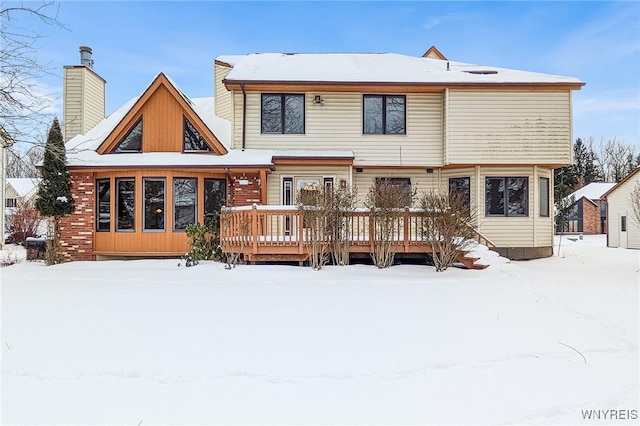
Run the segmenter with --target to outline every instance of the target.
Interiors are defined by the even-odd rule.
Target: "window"
[[[174,222],[174,230],[184,230],[188,225],[196,223],[197,209],[197,178],[174,178],[173,183],[173,200]]]
[[[487,216],[528,216],[528,177],[486,177],[486,194],[485,199]]]
[[[324,177],[323,180],[325,190],[327,193],[331,193],[333,189],[334,184],[334,180],[333,177]]]
[[[132,128],[118,144],[114,150],[114,152],[119,153],[134,153],[142,151],[142,118],[140,118]]]
[[[388,189],[389,189],[395,192],[397,191],[403,193],[403,207],[409,207],[412,205],[413,193],[410,178],[376,178],[375,183],[376,187],[383,185],[389,185]],[[388,197],[381,193],[382,199],[378,199],[378,193],[376,193],[376,198],[375,203],[377,207],[395,208],[400,206],[385,205],[384,199]]]
[[[550,217],[550,208],[549,197],[550,195],[549,190],[549,182],[550,182],[549,178],[541,177],[539,179],[539,213],[540,217]]]
[[[280,134],[304,134],[305,130],[304,125],[304,94],[262,94],[261,102],[262,108],[262,113],[261,132],[267,134],[271,133]]]
[[[621,232],[626,232],[627,230],[627,217],[625,216],[621,216],[620,219],[621,228]]]
[[[205,186],[204,201],[205,205],[204,206],[205,222],[212,217],[218,214],[221,208],[226,205],[226,179],[205,179],[204,182]]]
[[[210,152],[211,149],[203,137],[188,119],[184,116],[184,132],[183,151],[193,151]]]
[[[134,231],[135,213],[135,182],[133,178],[120,178],[116,180],[117,195],[116,204],[116,221],[117,225],[116,229],[119,231]]]
[[[17,207],[17,198],[7,198],[5,201],[5,207],[9,208],[13,208]]]
[[[144,221],[143,230],[164,230],[165,212],[165,182],[164,178],[143,178],[143,184],[144,190],[143,194],[144,210]]]
[[[470,205],[470,177],[461,177],[457,178],[449,178],[449,194],[458,194],[466,200],[467,205]]]
[[[285,178],[283,178],[283,205],[293,205],[293,179],[289,177]]]
[[[96,220],[96,231],[110,231],[110,203],[111,199],[110,194],[110,179],[98,179],[96,182],[96,195],[97,193],[96,202],[97,203],[96,210],[97,217]]]
[[[406,120],[405,110],[406,96],[390,95],[364,95],[363,102],[363,134],[405,134]]]

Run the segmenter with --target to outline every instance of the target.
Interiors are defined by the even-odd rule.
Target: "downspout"
[[[243,96],[243,107],[242,128],[242,151],[246,150],[245,149],[246,133],[246,92],[244,87],[244,83],[240,84]]]

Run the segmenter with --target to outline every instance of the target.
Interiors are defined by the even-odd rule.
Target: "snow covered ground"
[[[77,262],[48,267],[39,262],[24,262],[1,269],[2,323],[2,424],[125,424],[130,425],[183,424],[639,424],[639,251],[606,248],[603,235],[572,241],[563,236],[560,256],[527,262],[512,262],[479,248],[490,267],[481,271],[452,269],[440,274],[428,266],[400,265],[383,271],[371,266],[328,267],[320,271],[291,266],[242,266],[227,271],[220,263],[206,262],[191,268],[178,267],[175,260]],[[583,414],[600,415],[600,420],[583,420]],[[620,420],[601,420],[612,412]]]

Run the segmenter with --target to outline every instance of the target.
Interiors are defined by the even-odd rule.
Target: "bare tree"
[[[11,210],[9,214],[7,214],[6,219],[7,220],[6,227],[9,234],[9,242],[13,244],[21,244],[29,237],[33,237],[38,236],[40,226],[42,219],[39,213],[29,201],[19,201],[17,206]]]
[[[638,159],[635,146],[623,142],[615,138],[605,141],[600,141],[597,152],[598,164],[601,174],[606,182],[619,182],[636,167],[639,165],[636,163]],[[593,139],[589,139],[589,143],[593,146]]]
[[[33,144],[34,140],[41,141],[45,140],[44,135],[52,118],[51,113],[51,98],[39,82],[42,77],[53,74],[48,65],[41,62],[38,57],[38,42],[45,36],[35,29],[34,20],[47,25],[64,28],[58,20],[58,6],[54,1],[46,0],[39,3],[18,3],[0,8],[0,120],[5,130],[16,142]]]
[[[631,193],[629,202],[632,210],[633,216],[635,220],[637,225],[640,226],[640,182],[636,182],[635,186]]]
[[[34,145],[29,147],[25,152],[21,152],[19,148],[15,149],[11,148],[7,150],[7,177],[14,178],[28,178],[37,177],[39,173],[36,166],[43,160],[44,152],[43,147]]]

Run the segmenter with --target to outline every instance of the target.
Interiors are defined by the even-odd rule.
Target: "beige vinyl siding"
[[[434,169],[432,173],[427,173],[425,168],[417,169],[380,169],[368,168],[362,169],[362,172],[357,172],[354,166],[353,175],[353,185],[357,191],[357,200],[359,205],[363,206],[370,187],[375,184],[375,178],[410,178],[412,187],[416,189],[418,193],[422,191],[437,190],[440,186],[441,178],[439,169]]]
[[[608,212],[607,220],[608,224],[608,247],[623,247],[636,249],[640,249],[640,225],[635,218],[630,204],[631,194],[637,182],[640,182],[640,173],[636,173],[633,177],[618,187],[607,196]],[[626,242],[620,239],[621,232],[620,229],[620,215],[626,216],[627,225]]]
[[[65,142],[77,135],[82,133],[82,113],[83,91],[83,69],[79,68],[64,68],[64,78],[63,89],[64,93],[63,120],[64,138]]]
[[[228,74],[231,70],[231,68],[216,64],[214,68],[214,77],[215,91],[214,95],[215,101],[215,114],[220,117],[228,120],[232,120],[232,93],[226,89],[222,81]]]
[[[261,134],[261,93],[247,93],[246,148],[292,149],[341,150],[352,150],[355,155],[354,165],[432,166],[440,166],[442,162],[442,94],[406,94],[406,135],[363,135],[362,130],[363,115],[362,111],[363,93],[305,93],[305,134],[299,135],[285,134]],[[234,92],[234,148],[242,147],[242,93]],[[322,105],[314,104],[313,99],[316,94],[321,94],[324,101]]]
[[[534,239],[534,247],[544,247],[553,245],[554,232],[555,230],[553,217],[554,211],[553,188],[552,170],[536,167],[536,174],[533,180],[535,186],[534,190],[535,196],[533,200],[534,204],[533,216],[535,220]],[[549,178],[549,217],[540,217],[540,189],[539,185],[540,177]]]
[[[106,113],[105,98],[105,82],[92,71],[84,67],[65,67],[64,70],[63,96],[64,100],[63,111],[64,140],[67,141],[77,135],[86,133],[98,123],[105,118]]]
[[[570,164],[572,148],[571,133],[571,96],[569,90],[545,91],[535,90],[504,90],[500,91],[484,90],[463,90],[449,89],[447,119],[448,127],[446,131],[448,144],[447,151],[448,164]]]
[[[106,117],[105,98],[105,85],[104,81],[94,73],[88,70],[85,70],[84,103],[85,107],[83,112],[84,114],[82,126],[82,134],[85,134]]]
[[[268,175],[267,196],[267,204],[274,205],[281,205],[283,201],[282,198],[282,177],[300,177],[307,176],[330,177],[334,178],[334,185],[337,187],[343,178],[349,184],[349,166],[338,167],[334,166],[330,167],[291,166],[290,166],[279,166],[275,171]]]
[[[550,172],[536,167],[478,167],[476,169],[477,180],[475,182],[476,186],[479,226],[479,230],[499,247],[547,247],[552,245],[553,229],[553,219],[552,211],[549,218],[539,217],[538,183],[539,176],[550,177]],[[485,193],[485,177],[528,177],[528,217],[486,216]]]

